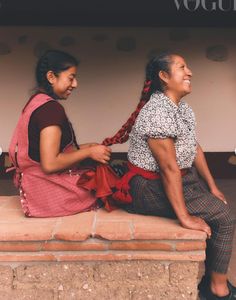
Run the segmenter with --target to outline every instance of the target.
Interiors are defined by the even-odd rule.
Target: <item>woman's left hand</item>
[[[227,201],[224,195],[217,187],[216,185],[215,187],[214,187],[210,189],[211,193],[222,201],[226,204],[227,204]]]

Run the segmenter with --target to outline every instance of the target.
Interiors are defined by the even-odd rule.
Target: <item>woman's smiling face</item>
[[[71,93],[73,89],[77,87],[78,83],[77,82],[76,76],[77,72],[77,67],[73,66],[66,70],[61,72],[57,75],[52,74],[54,75],[49,79],[50,84],[51,83],[54,94],[58,96],[58,98],[63,99],[67,99]]]
[[[180,56],[176,55],[172,55],[171,59],[170,70],[169,75],[168,73],[165,82],[166,91],[173,93],[177,95],[182,98],[183,97],[191,92],[191,81],[192,73],[190,69],[188,67],[184,59]]]

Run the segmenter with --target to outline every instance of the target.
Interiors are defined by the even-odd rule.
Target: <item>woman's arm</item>
[[[92,147],[96,145],[100,145],[99,144],[94,142],[95,143],[89,143],[81,144],[79,145],[80,149],[84,149],[90,147]]]
[[[211,231],[209,226],[205,222],[203,219],[189,215],[186,207],[183,193],[181,173],[176,161],[176,154],[173,139],[169,138],[163,139],[154,139],[150,138],[148,141],[149,146],[153,154],[159,165],[160,169],[161,176],[165,191],[170,202],[182,226],[186,228],[204,231],[209,236],[211,235]]]
[[[90,158],[101,163],[107,163],[110,158],[111,152],[110,148],[102,145],[98,145],[91,147],[87,147],[68,153],[60,153],[61,130],[59,126],[50,126],[41,130],[40,135],[40,160],[41,166],[44,172],[49,174],[69,168],[81,161],[87,158]]]
[[[225,197],[222,192],[218,189],[209,169],[206,161],[205,156],[202,149],[200,145],[198,143],[197,148],[197,152],[196,157],[194,161],[194,164],[197,170],[200,175],[206,182],[212,194],[214,195],[224,202],[227,203]]]

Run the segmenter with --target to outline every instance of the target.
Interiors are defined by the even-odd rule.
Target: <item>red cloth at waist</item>
[[[131,196],[129,192],[130,188],[129,183],[134,176],[139,175],[145,178],[150,180],[157,179],[161,178],[160,173],[145,170],[134,165],[128,162],[129,171],[120,178],[119,178],[109,165],[99,164],[95,170],[89,170],[81,175],[77,183],[77,185],[91,191],[96,191],[96,197],[102,200],[107,210],[110,211],[116,208],[118,203],[127,204],[132,202]],[[185,169],[181,171],[182,176],[186,174],[187,170]],[[115,188],[116,192],[113,192]]]
[[[115,201],[120,202],[126,204],[128,204],[132,202],[132,198],[129,192],[130,188],[129,182],[134,176],[139,175],[147,179],[160,179],[161,177],[160,173],[145,170],[136,166],[129,162],[128,163],[129,170],[116,184],[116,188],[117,190],[112,196]],[[187,169],[182,169],[181,171],[181,175],[183,176],[187,173]]]
[[[131,197],[129,193],[129,181],[136,175],[140,175],[148,179],[155,179],[160,178],[159,174],[155,172],[147,171],[135,166],[128,162],[129,171],[120,178],[118,177],[109,165],[99,164],[95,170],[92,169],[82,174],[77,183],[77,185],[91,191],[96,191],[96,197],[102,200],[107,210],[110,211],[118,207],[114,201],[114,200],[119,203],[129,203],[132,201]],[[113,191],[116,190],[116,192]]]
[[[111,211],[117,208],[112,198],[113,190],[115,188],[117,181],[118,183],[119,178],[113,170],[109,165],[100,164],[98,165],[97,165],[96,169],[92,169],[82,174],[77,183],[78,186],[86,189],[90,191],[96,191],[96,197],[100,199],[104,204],[105,208],[109,211]]]
[[[129,192],[130,188],[129,183],[132,178],[137,175],[139,175],[147,179],[158,179],[160,178],[160,174],[155,172],[145,170],[134,165],[129,162],[128,161],[128,165],[129,171],[125,174],[123,176],[116,184],[116,187],[117,191],[112,195],[113,199],[119,202],[127,204],[132,202],[132,198]]]

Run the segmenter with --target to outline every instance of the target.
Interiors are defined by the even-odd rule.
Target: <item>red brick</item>
[[[1,196],[0,197],[0,206],[2,210],[2,207],[8,203],[8,199],[7,198],[9,197]]]
[[[95,250],[100,251],[104,250],[104,251],[108,249],[107,243],[99,241],[97,242],[67,242],[61,241],[59,242],[55,241],[51,241],[47,243],[44,243],[42,246],[42,250],[45,251],[81,251],[90,250],[94,251]]]
[[[42,252],[38,253],[12,253],[4,254],[0,253],[0,262],[24,262],[49,261],[55,261],[56,259],[54,254],[52,253],[45,253]]]
[[[42,243],[40,242],[1,242],[0,245],[0,251],[14,252],[14,251],[18,252],[17,251],[21,252],[28,251],[40,251],[42,246]]]
[[[94,210],[89,212],[82,213],[75,215],[61,218],[61,223],[57,225],[57,226],[54,233],[54,238],[58,240],[75,241],[83,241],[87,239],[91,236],[93,228],[94,218],[95,218],[95,214]]]
[[[105,222],[112,221],[110,222],[117,221],[127,221],[125,222],[132,220],[132,215],[126,212],[125,210],[117,209],[110,212],[102,208],[103,209],[99,209],[96,213],[96,220],[100,222],[105,221]]]
[[[103,238],[109,240],[130,240],[132,239],[131,230],[131,222],[122,222],[116,221],[118,222],[112,222],[106,221],[108,222],[97,222],[96,225],[94,236],[95,237]]]
[[[189,239],[193,240],[195,239],[200,240],[204,240],[206,239],[206,235],[204,232],[200,231],[186,229],[182,227],[178,224],[173,222],[173,220],[167,220],[169,219],[159,220],[158,218],[156,223],[140,223],[134,222],[133,226],[134,230],[134,239],[145,239],[143,240],[152,239],[170,240]]]
[[[8,223],[17,222],[23,222],[27,219],[26,218],[22,210],[23,209],[5,209],[5,207],[0,209],[0,225],[1,227],[1,223],[5,223],[10,222]]]
[[[177,221],[161,217],[155,216],[144,215],[134,214],[130,214],[131,218],[131,219],[133,222],[134,223],[151,224],[165,224],[174,223]]]
[[[172,220],[155,216],[148,216],[137,214],[131,214],[123,210],[119,209],[109,212],[104,209],[99,209],[96,214],[97,220],[98,221],[105,221],[105,222],[109,221],[113,222],[111,221],[131,221],[137,223],[149,223],[147,224],[159,222],[164,223],[171,221],[172,223]]]
[[[113,254],[111,253],[107,253],[101,252],[103,253],[80,253],[74,254],[76,253],[70,254],[60,254],[56,255],[58,261],[115,261],[130,260],[135,259],[131,254],[121,253],[117,253]]]
[[[180,242],[176,243],[176,250],[179,251],[186,251],[201,250],[205,250],[206,248],[206,242],[202,241],[186,241],[184,242]]]
[[[205,252],[203,251],[194,252],[186,253],[175,252],[159,251],[129,251],[127,252],[111,252],[103,253],[105,252],[97,253],[99,252],[91,253],[87,252],[83,253],[74,253],[66,254],[54,253],[58,261],[111,261],[134,260],[147,260],[170,261],[205,261]]]
[[[32,241],[49,240],[52,238],[52,234],[54,229],[55,223],[50,221],[46,222],[30,222],[24,221],[26,222],[12,223],[0,223],[0,240],[3,241]]]
[[[0,197],[0,202],[1,204],[3,200],[4,202],[4,206],[3,204],[4,209],[21,209],[20,197],[18,196],[2,196],[4,197]]]
[[[109,249],[114,250],[146,250],[150,251],[153,250],[172,251],[174,250],[172,244],[167,242],[162,241],[164,242],[149,241],[145,242],[146,241],[140,241],[136,242],[130,241],[132,242],[113,242],[109,245]]]

